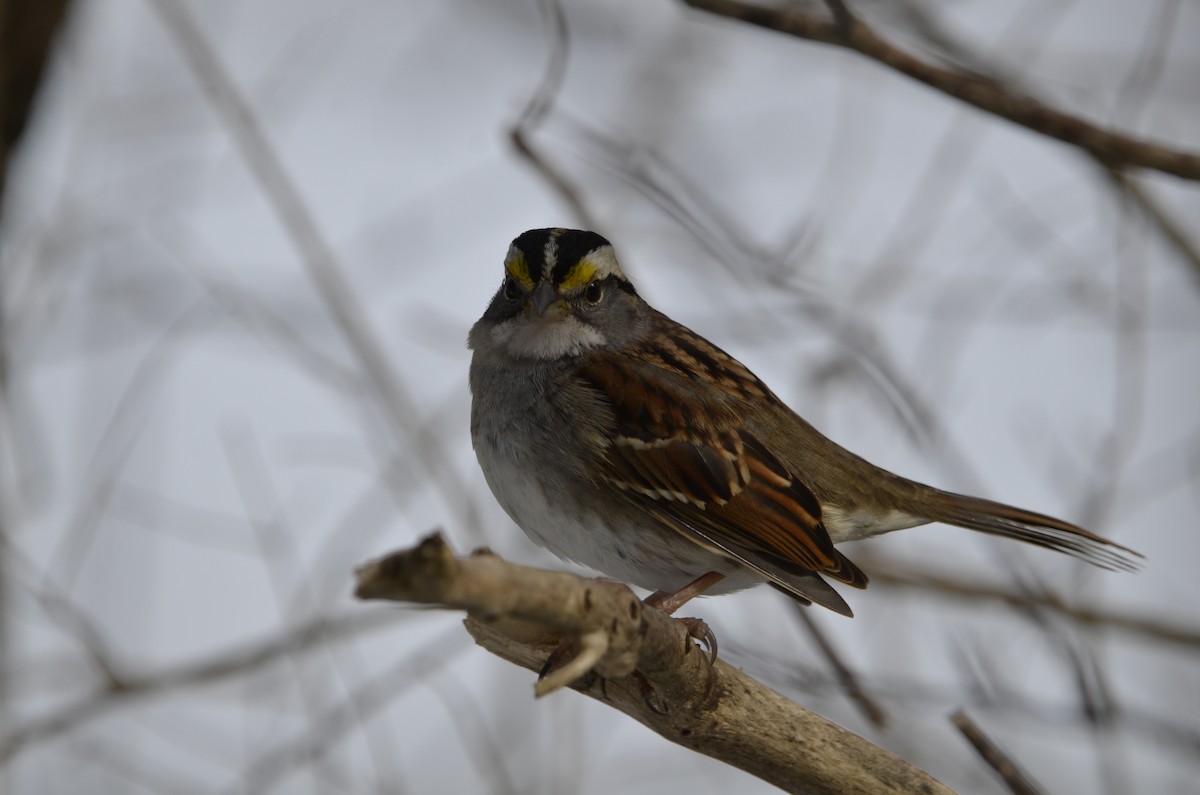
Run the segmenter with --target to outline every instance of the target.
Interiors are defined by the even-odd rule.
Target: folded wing
[[[834,547],[821,520],[821,505],[806,485],[774,456],[765,442],[748,431],[733,408],[732,392],[739,390],[736,374],[704,383],[654,363],[599,351],[582,362],[577,374],[612,412],[612,433],[602,461],[598,462],[601,479],[638,503],[658,521],[700,545],[741,563],[797,599],[822,605],[848,616],[851,609],[821,575],[861,588],[867,585],[867,577]]]

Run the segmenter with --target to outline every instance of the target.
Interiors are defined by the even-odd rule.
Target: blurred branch
[[[963,705],[1003,717],[1006,721],[1058,731],[1063,738],[1080,729],[1091,730],[1093,726],[1075,699],[1047,698],[1045,691],[1024,687],[1023,671],[1009,668],[997,676],[991,668],[985,676],[965,677],[958,681],[939,680],[931,682],[923,673],[874,671],[870,675],[871,693],[894,713],[915,714],[943,713],[952,706]],[[1200,732],[1189,717],[1171,718],[1162,716],[1157,705],[1139,700],[1123,703],[1106,726],[1163,751],[1170,751],[1183,760],[1200,760]],[[844,684],[823,667],[804,662],[793,655],[780,656],[760,648],[750,655],[735,648],[730,659],[761,671],[764,680],[788,692],[802,693],[820,699],[844,695]],[[1005,642],[998,634],[986,639],[1001,645]],[[886,658],[889,662],[896,658],[890,652]],[[1009,682],[1014,676],[1022,682]]]
[[[4,219],[8,166],[30,119],[52,45],[67,16],[69,0],[0,0],[0,225]],[[9,356],[13,351],[11,319],[8,315],[12,274],[10,263],[4,263],[0,288],[0,433],[8,444],[12,444],[8,437],[17,420],[12,409],[9,379]],[[8,604],[10,593],[6,558],[0,556],[0,725],[8,723],[10,706],[11,647]],[[6,537],[12,512],[8,492],[0,495],[0,537]],[[0,474],[7,476],[10,463],[6,460],[9,450],[0,455]]]
[[[1193,276],[1200,278],[1200,247],[1188,237],[1185,226],[1172,216],[1164,205],[1159,201],[1138,181],[1120,169],[1103,166],[1102,171],[1120,193],[1125,197],[1151,222],[1155,225],[1166,239],[1183,258],[1192,269]]]
[[[635,189],[677,223],[721,265],[741,280],[750,271],[772,289],[794,297],[802,314],[833,337],[878,396],[904,426],[911,437],[924,447],[941,450],[957,473],[970,473],[970,463],[953,446],[914,384],[901,371],[880,339],[872,318],[841,311],[827,295],[785,276],[788,250],[765,251],[753,244],[715,198],[690,180],[666,158],[654,152],[640,149],[564,114],[560,115],[569,125],[574,140],[585,145],[578,154]],[[766,307],[755,316],[755,324],[762,327],[770,316]]]
[[[1078,624],[1099,629],[1113,630],[1165,643],[1200,649],[1200,627],[1182,627],[1148,617],[1109,612],[1070,605],[1059,599],[1051,592],[1023,593],[973,580],[965,580],[906,569],[894,561],[885,566],[877,566],[870,571],[873,585],[925,591],[960,601],[964,599],[1001,602],[1022,611],[1047,610],[1058,614]]]
[[[246,100],[179,0],[151,0],[151,6],[156,10],[213,107],[291,241],[316,290],[361,367],[377,408],[401,444],[411,445],[429,468],[433,487],[441,492],[449,510],[466,521],[472,533],[478,526],[473,503],[462,496],[470,493],[429,427],[419,421],[421,413],[396,374],[386,350],[367,320],[367,314],[300,192]]]
[[[104,687],[76,702],[0,735],[0,765],[4,764],[27,747],[69,731],[130,700],[220,681],[249,672],[317,644],[396,623],[398,617],[393,613],[371,613],[350,618],[318,617],[250,647],[214,655],[209,658],[148,674],[123,672],[110,659]]]
[[[1038,795],[1042,791],[1031,782],[1010,757],[1000,750],[967,714],[961,710],[954,713],[951,717],[952,722],[979,754],[995,771],[1013,795]]]
[[[373,715],[402,696],[408,690],[424,682],[433,674],[443,669],[452,655],[463,647],[457,628],[453,627],[428,643],[422,652],[403,659],[354,688],[345,700],[322,710],[306,723],[305,728],[256,758],[243,772],[239,783],[226,791],[232,794],[270,792],[278,786],[281,780],[301,766],[318,762],[331,752],[340,740],[356,726],[365,726]]]
[[[55,544],[50,570],[59,572],[61,586],[67,593],[76,585],[79,575],[95,549],[105,537],[101,528],[113,487],[150,416],[147,407],[175,361],[178,348],[194,330],[209,322],[212,308],[206,300],[197,300],[184,309],[165,327],[138,361],[126,381],[109,415],[102,425],[100,436],[85,463],[80,463],[84,479],[67,525]]]
[[[686,4],[696,9],[808,40],[839,46],[855,51],[917,81],[982,110],[1044,135],[1078,147],[1109,167],[1136,167],[1156,170],[1190,180],[1200,180],[1200,155],[1102,128],[1080,117],[1057,109],[1030,96],[1019,93],[1001,81],[974,72],[939,65],[912,55],[877,34],[872,27],[848,11],[842,3],[836,19],[804,13],[793,8],[783,9],[768,8],[734,0],[683,0]]]
[[[866,719],[878,730],[886,726],[888,718],[886,710],[869,694],[851,665],[844,660],[843,656],[806,608],[797,602],[792,601],[793,612],[805,627],[830,665],[838,681]]]
[[[532,142],[533,134],[542,123],[554,102],[564,78],[569,48],[569,38],[565,15],[559,0],[543,0],[539,4],[543,18],[548,21],[552,32],[551,47],[543,79],[523,110],[520,118],[510,131],[510,138],[518,154],[527,161],[560,196],[576,216],[581,226],[586,229],[596,229],[597,225],[578,191],[561,170],[554,166]]]
[[[53,43],[66,18],[70,4],[68,0],[0,0],[0,210],[3,206],[8,165],[32,114],[35,100]]]
[[[1025,93],[1009,75],[1000,75],[975,55],[964,56],[971,51],[942,30],[936,39],[957,60],[968,60],[971,69],[941,67],[910,55],[876,34],[867,24],[853,15],[842,0],[828,0],[833,21],[788,10],[765,9],[733,0],[684,0],[689,6],[809,40],[847,47],[979,109],[989,112],[1032,130],[1073,145],[1094,159],[1113,187],[1154,224],[1192,270],[1193,276],[1200,277],[1200,247],[1188,237],[1183,225],[1124,169],[1128,167],[1151,168],[1192,180],[1200,179],[1200,154],[1183,152],[1101,128],[1085,120],[1055,109]]]
[[[570,638],[577,656],[539,682],[539,694],[567,685],[621,711],[671,741],[734,766],[793,793],[949,793],[946,787],[887,751],[797,705],[733,667],[699,653],[682,623],[644,605],[628,588],[617,583],[514,565],[486,552],[458,559],[438,534],[411,548],[363,565],[358,571],[357,597],[412,602],[468,611],[467,630],[488,650],[531,671],[539,671],[562,637]],[[650,703],[652,697],[666,708]]]
[[[874,257],[877,266],[865,269],[848,303],[862,305],[862,310],[900,299],[901,293],[919,283],[921,262],[927,258],[953,214],[950,209],[978,176],[978,163],[989,149],[983,143],[993,129],[992,120],[965,105],[955,109],[932,149],[934,153],[910,187],[905,189],[908,195],[888,234],[878,243]],[[1069,11],[1069,5],[1057,3],[1025,3],[1012,20],[995,34],[990,50],[1010,54],[1018,51],[1017,70],[1036,61]],[[1001,80],[1019,90],[1026,90],[1016,69],[1002,71],[968,43],[959,41],[944,28],[939,15],[924,7],[919,0],[907,0],[897,9],[929,45],[969,70]],[[951,356],[943,360],[940,351],[936,358],[947,373],[953,371]],[[979,294],[994,298],[994,291],[982,290]]]

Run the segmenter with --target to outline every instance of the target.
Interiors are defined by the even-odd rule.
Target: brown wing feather
[[[762,441],[747,431],[731,405],[731,396],[762,385],[745,370],[724,373],[716,382],[691,379],[686,368],[665,367],[653,351],[642,353],[643,361],[602,351],[585,358],[577,372],[578,378],[598,392],[613,414],[613,429],[601,467],[602,478],[637,501],[662,522],[703,545],[744,563],[786,591],[847,613],[845,603],[816,575],[824,574],[856,587],[865,587],[868,578],[834,547],[821,520],[821,505],[805,484],[778,461]],[[698,343],[692,342],[690,356],[699,355]],[[704,400],[697,400],[697,392],[709,391]]]

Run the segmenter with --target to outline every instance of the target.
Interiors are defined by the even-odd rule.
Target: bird
[[[836,545],[935,521],[1045,547],[1111,570],[1137,570],[1140,553],[1064,520],[998,502],[937,489],[879,468],[828,438],[788,406],[742,363],[703,337],[648,305],[622,270],[610,241],[592,231],[543,227],[523,232],[508,246],[502,283],[469,333],[472,446],[489,488],[503,509],[531,540],[560,557],[653,592],[645,601],[669,614],[696,596],[729,593],[765,582],[799,601],[852,617],[851,607],[829,581],[864,589],[869,579]]]

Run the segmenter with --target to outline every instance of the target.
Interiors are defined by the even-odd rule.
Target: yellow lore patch
[[[535,286],[530,272],[528,264],[523,254],[519,250],[514,247],[510,252],[505,261],[505,269],[509,276],[515,280],[523,287],[527,289],[531,289]]]
[[[566,276],[559,285],[560,289],[568,290],[583,287],[592,281],[597,275],[597,267],[586,258],[576,263],[569,271]]]

